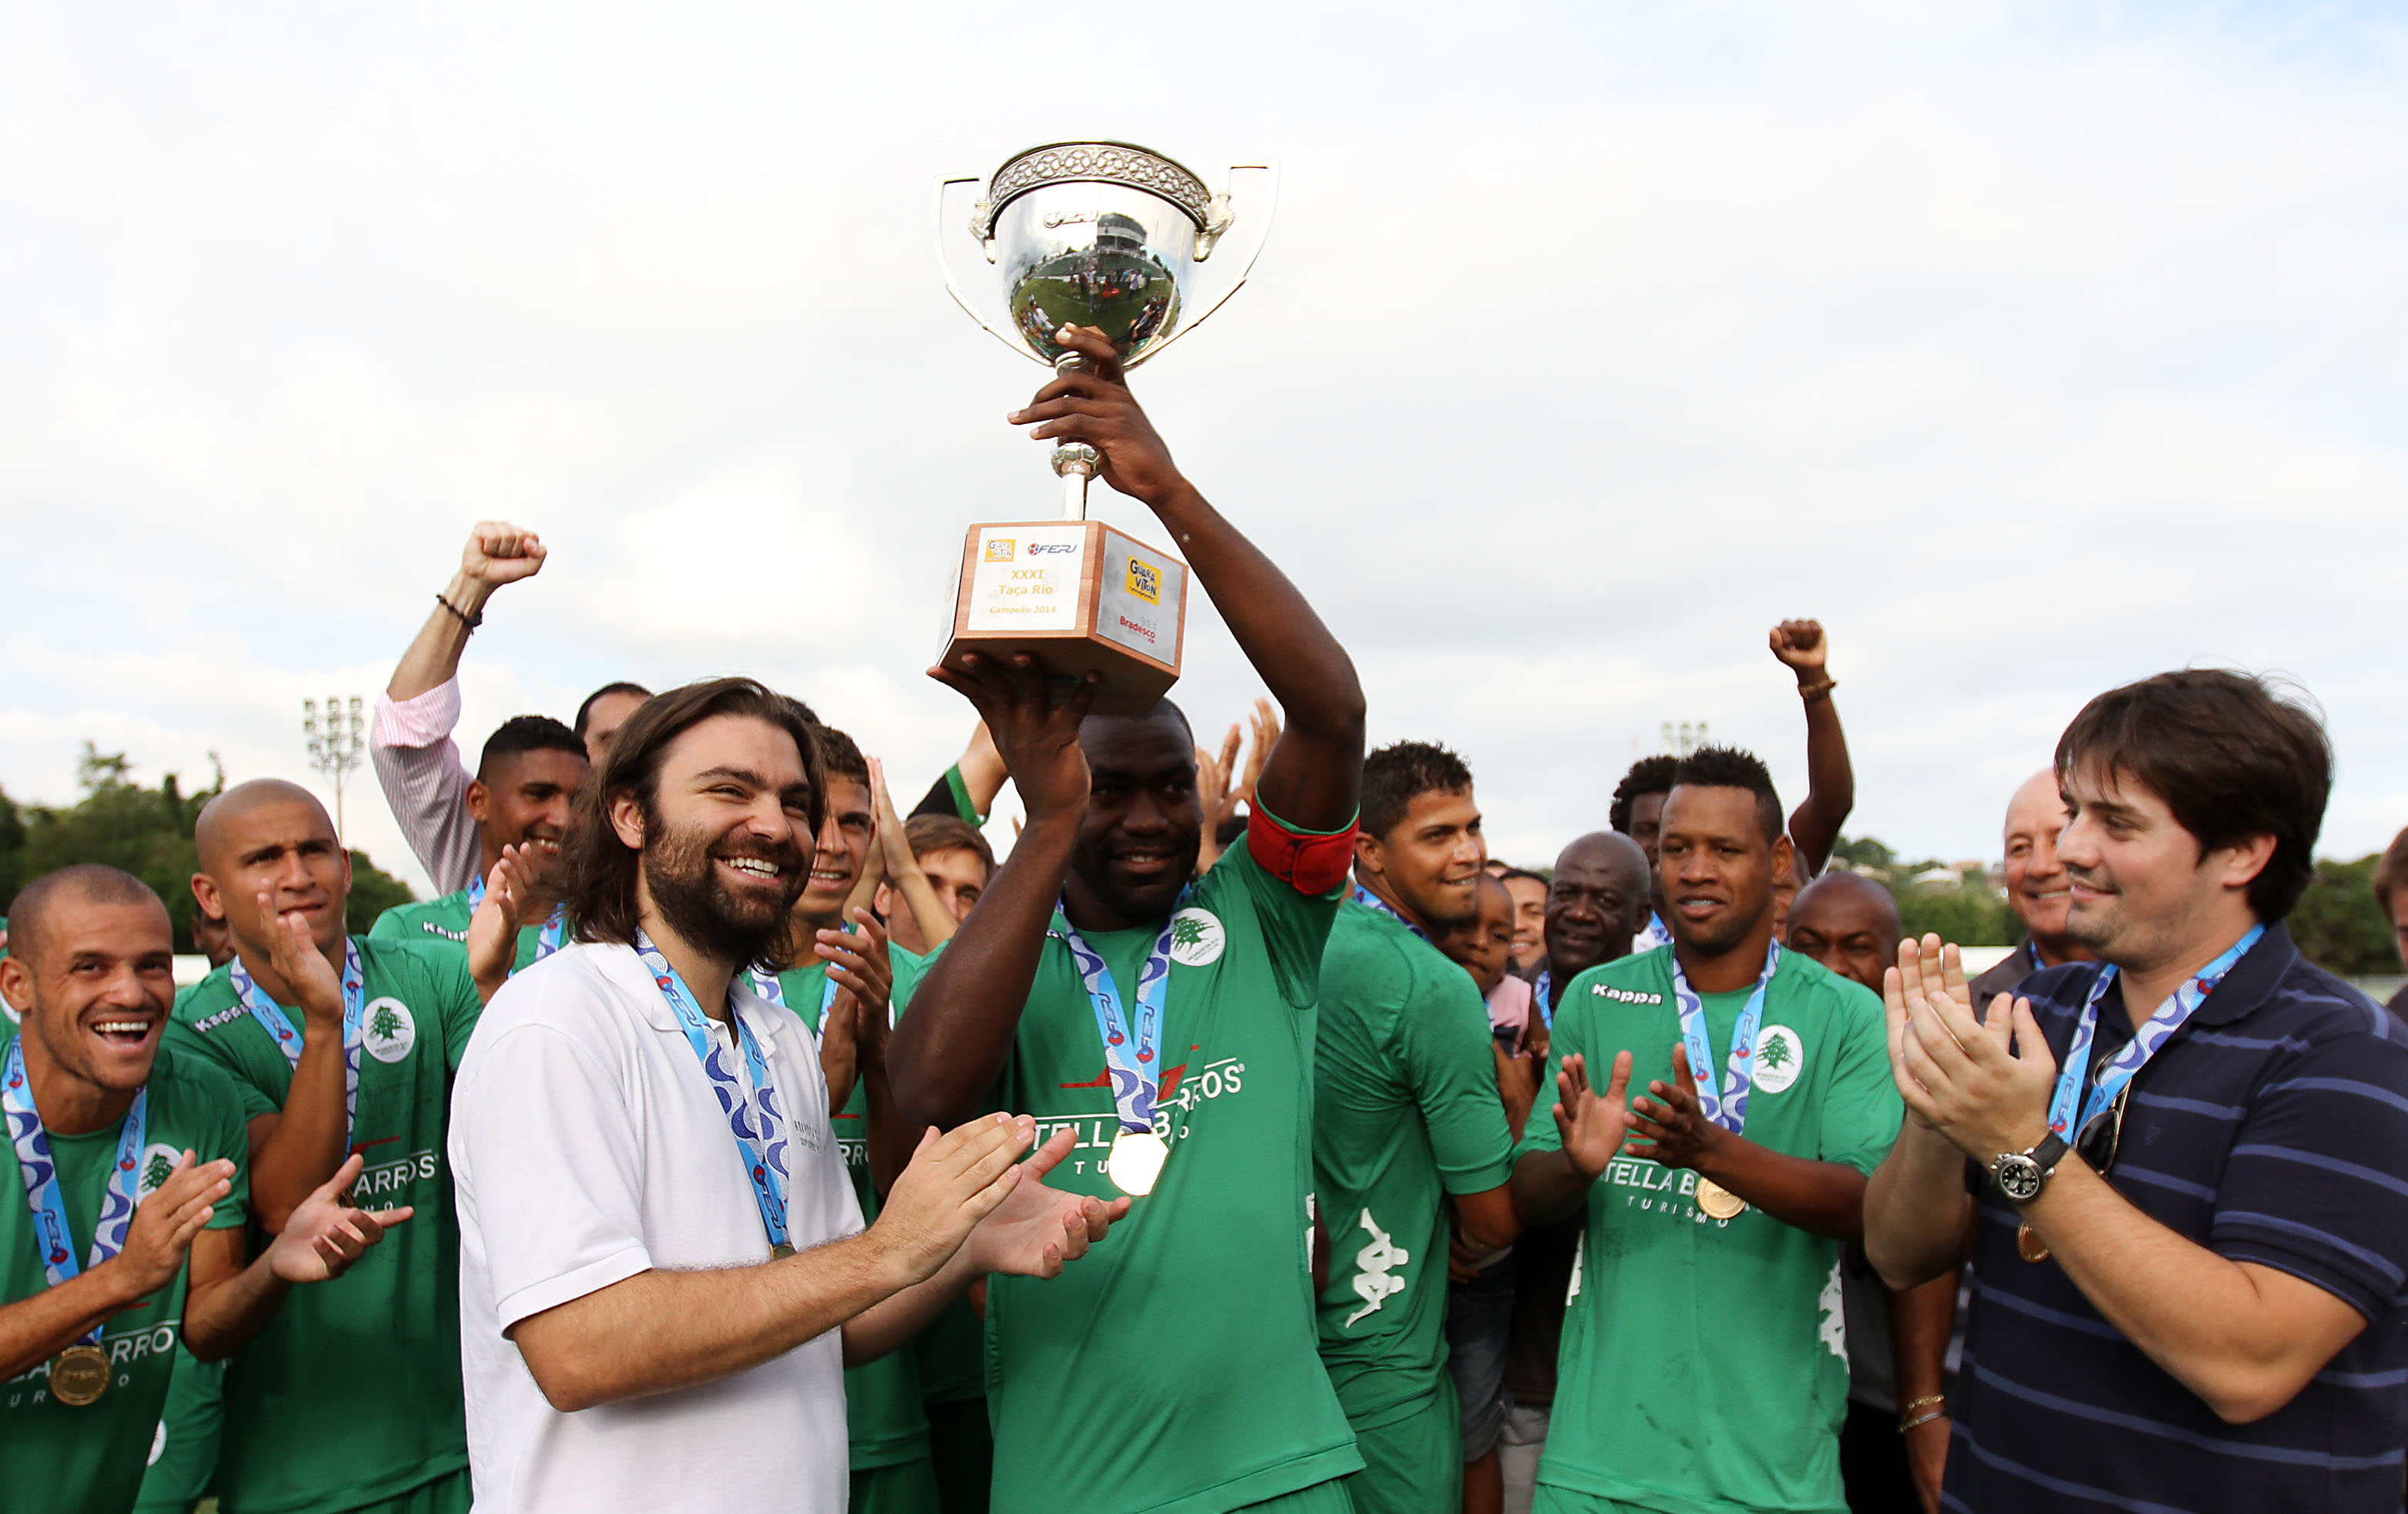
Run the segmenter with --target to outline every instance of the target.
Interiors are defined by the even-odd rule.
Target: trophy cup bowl
[[[1145,361],[1215,310],[1244,282],[1268,232],[1278,176],[1273,164],[1230,165],[1221,193],[1173,159],[1131,144],[1100,141],[1045,144],[1012,156],[990,177],[942,180],[937,187],[937,248],[952,296],[981,325],[1023,354],[1067,373],[1084,361],[1055,339],[1064,325],[1099,328],[1112,343],[1125,368]],[[1086,487],[1098,460],[1092,446],[1069,442],[1051,456],[1064,494],[1059,519],[973,526],[965,545],[943,665],[957,667],[968,650],[1004,659],[1023,650],[1039,655],[1068,683],[1093,670],[1102,677],[1092,709],[1099,713],[1139,713],[1153,706],[1180,675],[1187,574],[1185,564],[1086,516]]]

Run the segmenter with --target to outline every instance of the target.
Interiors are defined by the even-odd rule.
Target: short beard
[[[765,906],[735,895],[716,872],[713,851],[724,837],[706,834],[699,829],[665,833],[652,816],[652,832],[662,839],[643,851],[641,861],[646,887],[664,924],[706,957],[737,967],[783,964],[794,953],[792,910],[807,881],[807,862],[791,844],[781,848],[753,845],[727,851],[725,855],[762,858],[786,870],[791,880],[779,902]]]

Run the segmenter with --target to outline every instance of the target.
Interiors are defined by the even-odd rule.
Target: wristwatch
[[[2000,1153],[1992,1161],[1990,1172],[2004,1195],[2014,1204],[2028,1204],[2038,1197],[2070,1146],[2053,1132],[2027,1151]]]

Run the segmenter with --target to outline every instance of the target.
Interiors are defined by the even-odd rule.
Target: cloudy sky
[[[83,739],[159,772],[301,775],[300,699],[379,689],[479,517],[506,516],[544,533],[552,565],[495,602],[469,656],[467,735],[524,709],[566,714],[594,684],[749,670],[808,698],[917,787],[959,747],[967,712],[918,672],[935,650],[954,545],[968,522],[1049,513],[1052,477],[1001,419],[1040,379],[952,307],[929,254],[929,184],[1043,140],[1103,136],[1150,143],[1201,168],[1262,154],[1283,163],[1283,202],[1252,284],[1140,378],[1140,391],[1191,476],[1298,580],[1357,657],[1377,739],[1442,738],[1472,761],[1498,854],[1533,859],[1601,820],[1614,778],[1673,719],[1760,749],[1793,799],[1804,770],[1798,702],[1764,636],[1785,614],[1825,620],[1860,780],[1854,830],[1920,855],[1990,856],[2004,796],[2091,693],[2194,660],[2288,671],[2322,702],[2342,757],[2325,849],[2358,856],[2408,819],[2408,739],[2396,668],[2408,440],[2408,35],[2389,7],[2282,5],[1275,5],[1027,7],[175,6],[141,1],[0,10],[0,496],[10,593],[0,628],[0,784],[20,799],[67,800]],[[1211,610],[1198,607],[1182,699],[1201,727],[1233,717],[1257,687]],[[352,839],[397,869],[405,851],[364,774]],[[1111,497],[1100,514],[1157,537],[1141,506]]]

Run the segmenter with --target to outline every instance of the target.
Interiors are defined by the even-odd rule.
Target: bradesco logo
[[[985,543],[984,561],[992,563],[1012,561],[1014,555],[1015,539],[1002,538],[989,538]]]
[[[1126,581],[1128,592],[1149,603],[1159,605],[1161,587],[1161,568],[1132,556],[1128,560]]]

